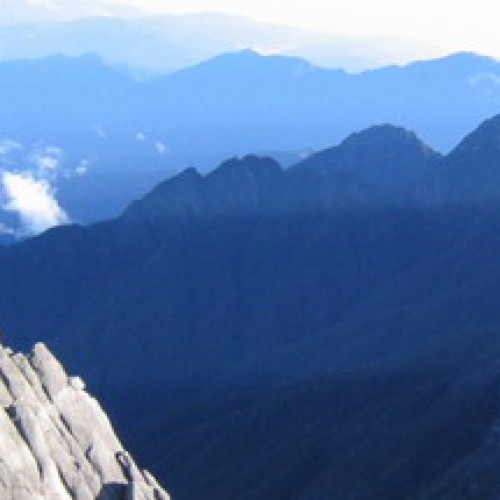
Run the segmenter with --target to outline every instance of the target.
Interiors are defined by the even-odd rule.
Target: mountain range
[[[392,125],[378,125],[350,135],[338,145],[316,153],[285,170],[275,159],[252,155],[230,158],[208,174],[190,168],[163,182],[127,208],[119,218],[88,226],[68,225],[0,250],[0,312],[7,342],[21,348],[33,344],[35,334],[50,345],[71,371],[81,373],[110,410],[129,449],[166,484],[174,498],[255,499],[259,498],[330,499],[497,498],[500,484],[495,470],[500,409],[498,397],[500,337],[499,290],[500,119],[499,115],[485,121],[445,156],[425,144],[414,132]]]
[[[37,58],[58,54],[78,56],[88,53],[96,53],[108,63],[116,65],[140,78],[181,69],[196,64],[221,53],[251,48],[262,53],[305,57],[320,65],[358,71],[372,67],[407,61],[417,53],[432,56],[438,52],[436,48],[401,40],[381,39],[358,39],[320,34],[284,25],[264,23],[242,17],[213,12],[179,15],[146,15],[135,12],[99,13],[99,8],[89,9],[85,16],[72,19],[54,19],[54,9],[48,11],[45,5],[31,3],[29,7],[43,12],[34,12],[13,23],[14,16],[11,12],[4,17],[12,22],[0,22],[0,59]],[[116,9],[118,6],[108,4],[105,9]],[[63,1],[58,11],[63,11],[66,7]],[[89,7],[88,2],[82,8]]]
[[[2,171],[24,175],[49,184],[51,190],[45,189],[74,222],[88,223],[116,216],[130,200],[138,198],[163,178],[192,165],[204,173],[227,157],[250,152],[269,152],[290,164],[297,163],[305,151],[317,151],[339,142],[353,130],[361,130],[375,123],[394,123],[413,130],[435,149],[444,153],[453,148],[462,136],[479,122],[498,112],[498,85],[499,63],[491,58],[465,53],[438,59],[353,74],[320,68],[300,58],[280,56],[262,56],[249,50],[221,55],[189,68],[139,83],[122,70],[106,65],[95,55],[77,57],[55,56],[37,60],[19,60],[0,63],[0,167]],[[24,231],[11,225],[16,213],[2,211],[0,223],[19,233]],[[10,203],[2,200],[2,208]]]

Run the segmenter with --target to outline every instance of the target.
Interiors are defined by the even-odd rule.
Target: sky
[[[282,23],[331,35],[359,38],[396,38],[438,47],[446,51],[469,50],[500,57],[500,35],[496,13],[497,9],[493,0],[458,1],[444,0],[397,1],[391,0],[343,0],[339,1],[313,0],[291,2],[283,0],[0,0],[0,11],[3,22],[44,18],[64,18],[91,15],[131,15],[160,13],[177,14],[212,11],[247,17],[261,21]]]

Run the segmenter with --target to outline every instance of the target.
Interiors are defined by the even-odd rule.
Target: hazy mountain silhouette
[[[168,161],[186,165],[189,161],[206,166],[211,161],[207,156],[238,154],[269,148],[286,151],[308,146],[318,148],[340,140],[354,130],[379,122],[398,123],[424,136],[436,149],[452,148],[463,135],[480,121],[494,114],[496,85],[494,77],[499,64],[492,59],[471,54],[460,54],[432,61],[415,63],[402,67],[392,67],[351,75],[338,70],[320,69],[301,59],[279,56],[261,56],[250,50],[223,55],[171,75],[140,84],[134,82],[119,70],[105,65],[96,56],[84,56],[72,59],[60,56],[30,61],[1,62],[2,118],[11,117],[2,122],[1,134],[8,138],[32,141],[53,141],[85,151],[90,135],[94,142],[108,143],[106,169],[126,162],[126,158],[111,156],[111,143],[117,147],[128,139],[127,146],[133,156],[133,147],[145,146],[136,136],[141,133],[146,139],[164,142],[171,152]],[[197,138],[197,147],[192,149],[192,136],[182,139],[182,133],[202,131],[205,135]],[[100,150],[89,149],[88,155],[99,156]],[[245,130],[246,141],[239,137],[239,130]],[[74,138],[77,132],[82,135],[80,143]],[[216,153],[210,154],[208,143]],[[432,89],[425,85],[433,81]]]
[[[278,159],[286,152],[310,148],[318,150],[339,142],[350,133],[376,123],[395,123],[415,131],[437,150],[445,151],[454,146],[462,136],[480,121],[496,113],[498,62],[472,54],[460,54],[433,61],[416,63],[403,67],[392,67],[351,75],[339,70],[321,69],[298,57],[262,56],[250,50],[222,55],[170,75],[139,83],[120,69],[108,66],[95,56],[72,57],[56,56],[43,59],[4,62],[0,64],[0,141],[11,141],[20,147],[13,152],[0,151],[0,166],[4,169],[30,169],[32,159],[42,147],[58,147],[65,170],[55,185],[62,205],[74,221],[87,222],[117,215],[131,199],[137,199],[162,178],[190,166],[206,171],[227,157],[245,154],[249,151],[275,151]],[[75,176],[70,174],[84,164],[86,176]]]
[[[408,54],[430,52],[427,47],[410,46],[404,40],[354,39],[321,35],[280,24],[268,24],[240,17],[211,12],[175,16],[159,15],[152,17],[122,14],[99,17],[97,12],[89,17],[71,20],[47,21],[55,13],[42,5],[30,7],[44,10],[44,14],[38,16],[38,22],[10,23],[0,25],[0,52],[3,59],[44,57],[59,53],[76,56],[90,52],[98,54],[109,63],[127,67],[139,77],[181,69],[221,53],[245,48],[257,50],[267,53],[278,53],[307,57],[319,64],[353,70],[360,70],[401,60],[403,53],[408,59]],[[86,15],[92,15],[91,7]],[[9,20],[15,16],[10,12]]]

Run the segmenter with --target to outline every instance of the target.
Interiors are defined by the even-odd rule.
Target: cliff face
[[[36,344],[30,355],[16,354],[5,348],[0,348],[0,498],[4,500],[119,500],[168,500],[168,496],[149,473],[139,470],[131,457],[125,452],[108,419],[96,400],[85,392],[82,380],[76,377],[68,377],[58,361],[43,344]]]

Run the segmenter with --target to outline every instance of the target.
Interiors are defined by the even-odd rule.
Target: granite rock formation
[[[6,348],[0,348],[0,497],[4,500],[122,500],[168,500],[168,496],[148,472],[139,470],[116,436],[108,419],[96,400],[84,391],[84,382],[79,377],[68,377],[60,363],[43,344],[38,343],[29,355],[17,354]]]

